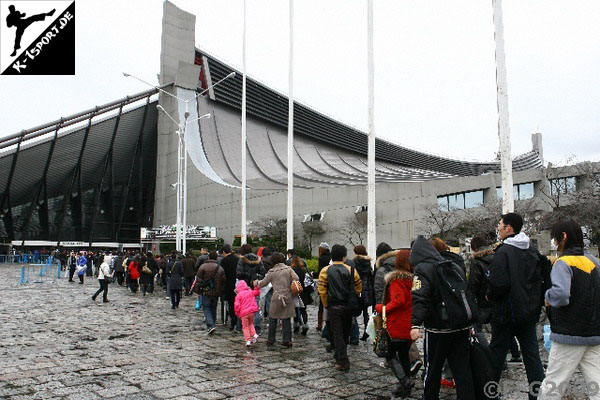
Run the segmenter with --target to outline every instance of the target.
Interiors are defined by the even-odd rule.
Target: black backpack
[[[452,261],[444,260],[434,265],[434,283],[441,300],[437,306],[438,314],[442,322],[450,329],[458,329],[467,327],[478,320],[478,312],[477,305],[468,285],[463,269]]]

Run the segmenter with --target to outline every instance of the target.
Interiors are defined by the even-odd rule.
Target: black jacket
[[[234,290],[235,290],[237,271],[237,267],[239,259],[235,254],[230,254],[222,259],[220,264],[224,270],[225,276],[225,284],[224,284],[222,297],[227,300],[233,300],[235,296]]]
[[[249,253],[244,256],[241,256],[238,262],[236,274],[238,279],[246,281],[246,282],[250,288],[253,288],[252,282],[256,280],[262,280],[265,275],[264,268],[262,263],[256,254],[252,253]]]
[[[395,270],[396,268],[395,262],[396,260],[396,256],[399,251],[397,250],[392,250],[392,251],[385,253],[378,257],[375,263],[374,282],[374,298],[375,304],[383,304],[383,297],[385,289],[385,275]]]
[[[445,259],[453,262],[462,268],[464,273],[466,274],[466,268],[464,259],[458,254],[452,252],[448,250],[440,253],[441,256]]]
[[[412,294],[413,307],[412,314],[412,326],[417,327],[423,325],[426,329],[434,331],[439,331],[450,330],[442,321],[438,311],[438,307],[441,302],[441,297],[438,290],[435,285],[435,268],[439,262],[446,261],[427,239],[419,235],[413,244],[409,261],[415,267]]]
[[[469,287],[478,305],[479,309],[480,323],[489,323],[493,306],[486,298],[487,290],[487,283],[485,279],[485,273],[488,270],[493,258],[493,250],[488,248],[474,253],[472,258],[468,281]]]
[[[374,284],[374,277],[373,270],[371,264],[371,258],[367,256],[357,255],[354,259],[355,267],[361,279],[362,283],[362,292],[361,296],[363,301],[363,305],[366,307],[375,305]]]
[[[331,256],[330,251],[329,249],[326,249],[323,254],[319,257],[318,261],[318,265],[317,278],[323,268],[330,264],[331,260]]]
[[[494,303],[493,321],[500,325],[521,326],[525,324],[538,323],[543,300],[542,286],[543,282],[542,273],[543,256],[534,248],[529,245],[529,238],[521,232],[521,234],[505,239],[503,243],[496,248],[492,262],[486,274],[488,286],[487,298]]]

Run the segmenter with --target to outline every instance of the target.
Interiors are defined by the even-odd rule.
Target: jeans
[[[536,333],[536,323],[516,327],[505,325],[492,324],[492,336],[489,348],[492,353],[492,366],[494,370],[495,378],[496,382],[499,382],[503,366],[512,341],[516,336],[521,347],[522,358],[524,363],[528,381],[531,385],[534,382],[542,382],[544,379],[544,371],[540,357]],[[539,389],[539,383],[532,386],[532,392],[536,394]],[[530,393],[528,398],[536,399],[538,395]]]
[[[266,317],[268,317],[268,313],[270,306],[271,301],[273,293],[273,292],[272,288],[265,296],[264,301],[265,301],[264,304],[265,311],[263,315]]]
[[[282,320],[282,336],[283,334],[282,342],[286,343],[292,341],[292,334],[291,319],[287,318]],[[275,342],[278,319],[269,318],[268,335],[268,341],[272,343]]]
[[[103,295],[103,301],[107,302],[108,284],[107,280],[103,279],[98,280],[100,287],[95,293],[92,297],[93,297],[94,301],[98,295],[102,292],[104,292]]]
[[[185,293],[186,297],[187,296],[191,295],[190,290],[194,280],[194,277],[184,277]]]
[[[357,344],[359,340],[359,327],[358,322],[356,317],[352,317],[352,323],[349,342],[355,344]]]
[[[70,267],[69,270],[69,282],[73,282],[73,277],[75,273],[75,268]]]
[[[227,298],[227,314],[229,318],[230,326],[232,328],[236,327],[237,321],[237,315],[236,317],[234,309],[235,301],[235,296],[234,294],[230,294]]]
[[[329,307],[327,311],[330,328],[331,340],[335,348],[335,355],[336,363],[343,366],[349,366],[349,360],[347,354],[347,345],[352,325],[353,318],[350,310],[343,308],[337,308]]]
[[[176,290],[170,289],[169,291],[171,300],[171,304],[173,309],[178,308],[180,302],[181,296],[181,290]]]
[[[205,318],[206,325],[208,329],[213,328],[215,325],[218,297],[216,296],[212,296],[202,295],[202,305]]]

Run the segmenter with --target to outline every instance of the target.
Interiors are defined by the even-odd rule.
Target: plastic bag
[[[195,304],[195,310],[199,311],[202,306],[202,300],[201,296],[198,296],[198,297]]]
[[[367,341],[372,342],[376,335],[375,329],[375,325],[373,320],[373,316],[371,315],[368,322],[366,330],[366,332],[369,336]]]
[[[544,346],[548,353],[550,352],[552,342],[550,339],[550,334],[552,333],[550,327],[550,325],[544,325],[543,328],[543,334],[544,342]]]

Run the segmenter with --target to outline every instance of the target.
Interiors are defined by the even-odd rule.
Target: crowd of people
[[[325,351],[333,354],[336,370],[348,371],[351,367],[348,345],[374,339],[383,367],[389,368],[398,381],[391,394],[399,399],[410,396],[417,375],[423,368],[424,399],[438,399],[441,384],[455,387],[457,398],[463,400],[487,398],[492,394],[483,391],[482,383],[493,382],[499,387],[509,351],[513,362],[523,362],[530,387],[529,398],[561,399],[573,373],[579,367],[587,383],[600,383],[600,263],[584,247],[581,227],[574,221],[560,221],[553,227],[551,234],[559,256],[554,263],[538,252],[522,229],[524,221],[520,215],[508,212],[499,218],[497,244],[484,235],[473,238],[471,244],[472,253],[468,260],[452,252],[443,239],[418,236],[408,248],[394,249],[386,243],[378,244],[375,261],[368,257],[364,245],[354,246],[352,259],[344,245],[320,243],[317,271],[310,272],[305,261],[290,248],[285,255],[269,247],[253,248],[245,243],[236,253],[228,243],[215,252],[203,249],[199,257],[174,252],[168,255],[121,253],[62,253],[58,257],[69,272],[69,283],[77,273],[81,285],[86,277],[97,276],[100,289],[91,297],[95,301],[100,294],[107,303],[110,282],[144,296],[159,287],[168,294],[172,310],[178,309],[182,296],[196,296],[196,309],[203,309],[205,334],[212,335],[217,328],[217,305],[220,300],[226,309],[225,322],[228,330],[241,333],[248,349],[257,345],[264,321],[268,327],[265,346],[274,346],[280,328],[282,348],[293,347],[295,335],[306,335],[309,330],[307,307],[316,302],[318,307],[316,330],[326,341]],[[542,364],[537,332],[544,305],[551,327],[551,348],[547,365]],[[486,349],[488,365],[474,365],[472,354],[474,341]],[[483,382],[480,377],[487,367],[490,372]],[[600,399],[597,391],[588,394],[591,399]],[[423,356],[416,344],[423,339]]]

